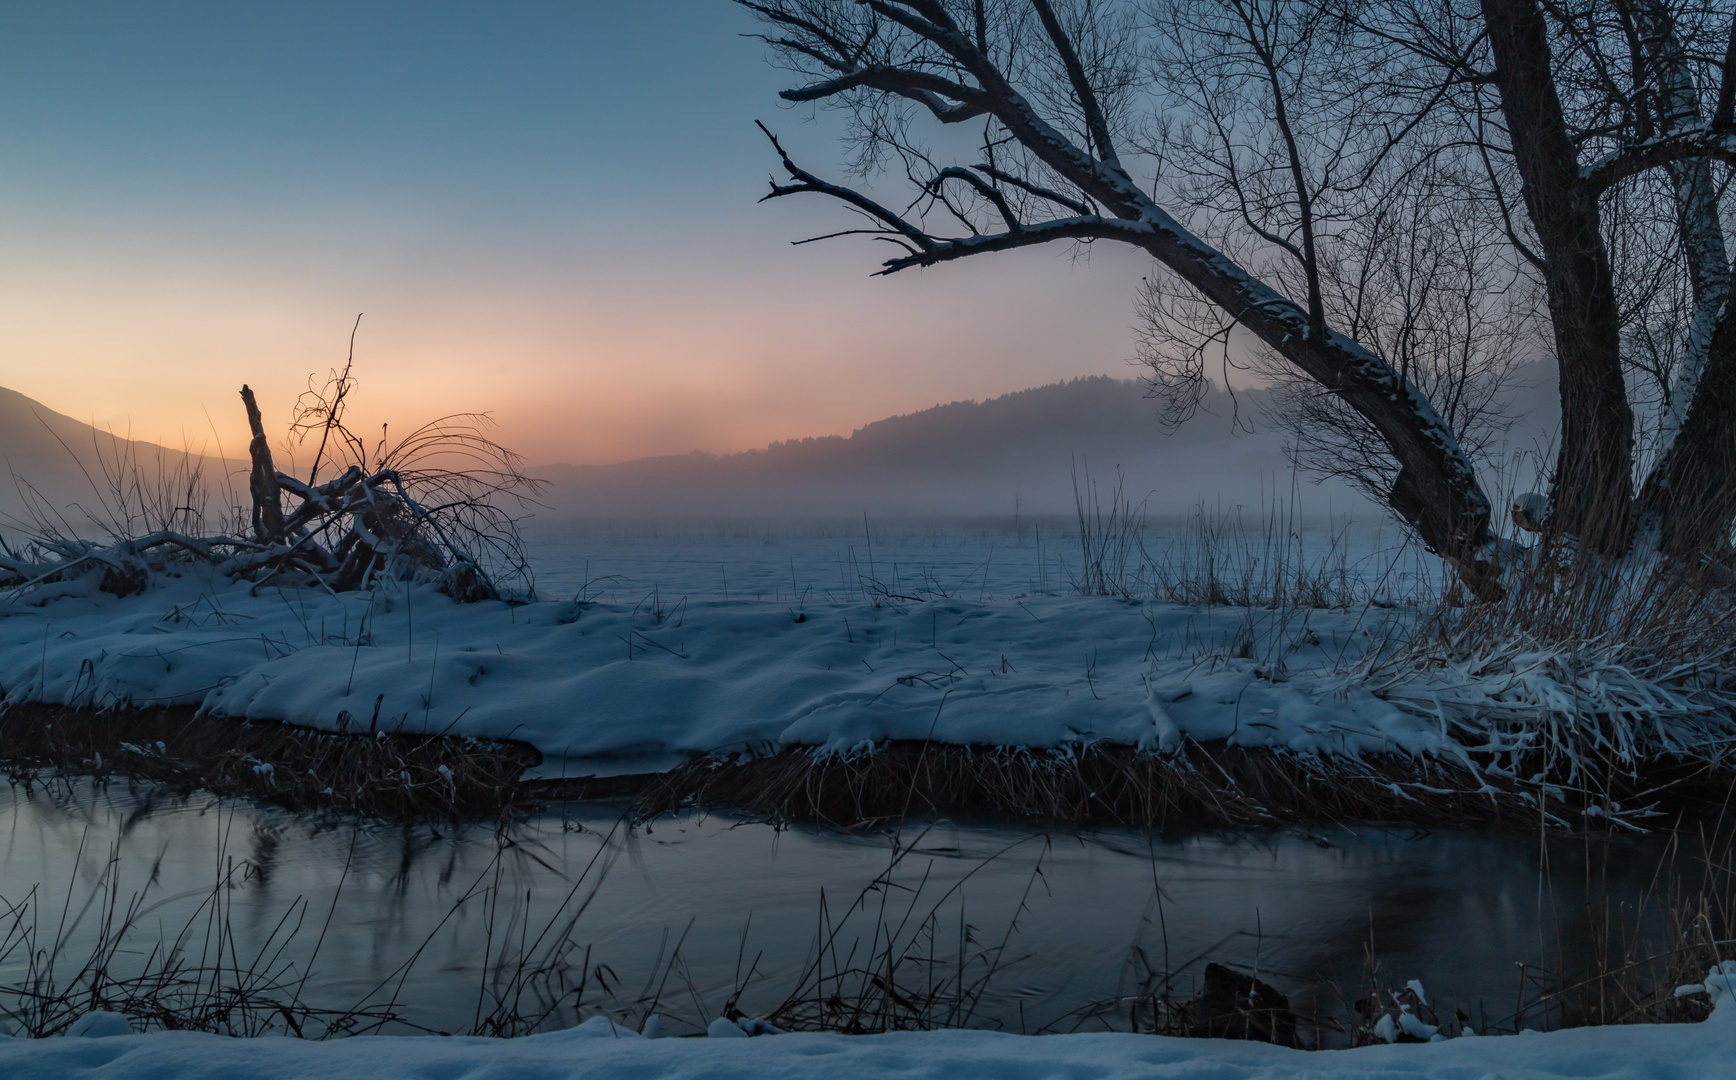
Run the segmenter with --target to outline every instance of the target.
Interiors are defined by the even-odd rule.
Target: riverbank
[[[159,783],[177,795],[202,791],[221,796],[242,796],[294,811],[334,811],[393,821],[494,818],[517,811],[525,802],[520,777],[542,757],[526,743],[468,737],[378,732],[340,735],[278,722],[247,722],[203,715],[191,705],[97,710],[28,703],[0,710],[0,763],[14,783],[34,784],[56,774]]]
[[[1036,750],[901,740],[831,754],[800,747],[759,754],[699,755],[658,771],[621,769],[562,776],[527,742],[432,734],[334,733],[271,721],[241,721],[205,714],[190,706],[95,710],[25,703],[0,712],[0,763],[14,779],[30,783],[39,772],[158,782],[177,792],[241,796],[297,811],[333,811],[403,822],[499,818],[566,801],[607,802],[639,820],[692,809],[740,812],[770,820],[849,828],[908,817],[1020,822],[1038,826],[1129,826],[1148,829],[1265,827],[1274,825],[1375,822],[1441,827],[1592,829],[1605,827],[1617,812],[1630,826],[1653,827],[1713,815],[1730,800],[1736,774],[1691,762],[1659,760],[1637,775],[1620,771],[1579,789],[1472,772],[1452,759],[1388,754],[1341,758],[1188,740],[1169,754],[1110,744]]]
[[[868,579],[823,603],[793,589],[788,600],[691,600],[654,591],[637,602],[457,603],[428,584],[337,595],[296,585],[252,585],[192,564],[125,597],[107,595],[90,579],[59,583],[0,610],[0,755],[13,767],[140,775],[293,805],[405,816],[484,813],[563,797],[623,799],[647,814],[690,805],[746,808],[777,818],[848,824],[907,813],[1000,815],[1045,822],[1227,826],[1341,819],[1576,827],[1593,819],[1641,828],[1687,804],[1719,805],[1729,796],[1736,690],[1715,668],[1640,668],[1599,646],[1548,647],[1494,634],[1472,648],[1418,634],[1424,608],[1200,606],[1095,594],[970,599],[925,588],[900,593]]]

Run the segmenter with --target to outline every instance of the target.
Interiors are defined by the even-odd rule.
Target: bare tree
[[[1278,0],[1164,0],[1151,5],[1154,82],[1165,122],[1152,126],[1147,154],[1170,165],[1164,178],[1173,200],[1208,238],[1290,294],[1317,296],[1328,321],[1375,353],[1430,399],[1472,463],[1511,422],[1500,410],[1501,392],[1535,348],[1537,303],[1522,261],[1508,242],[1501,217],[1467,191],[1481,171],[1435,88],[1419,84],[1410,51],[1372,37],[1329,7]],[[1345,479],[1380,502],[1396,487],[1400,468],[1375,425],[1337,395],[1261,343],[1238,342],[1241,361],[1273,389],[1268,412],[1286,431],[1293,459],[1311,474]],[[1235,320],[1173,275],[1158,274],[1142,289],[1138,352],[1169,423],[1185,419],[1204,393],[1209,367],[1236,364],[1230,344]]]
[[[902,211],[802,168],[777,146],[787,178],[767,198],[814,192],[842,201],[865,219],[857,230],[900,246],[882,274],[1045,242],[1117,240],[1148,251],[1162,268],[1142,295],[1149,324],[1139,344],[1174,419],[1186,414],[1212,358],[1228,359],[1234,335],[1286,387],[1305,456],[1339,455],[1342,472],[1373,489],[1483,597],[1499,594],[1497,550],[1470,453],[1499,422],[1488,405],[1533,332],[1559,363],[1562,428],[1546,523],[1589,553],[1623,555],[1636,532],[1674,556],[1722,555],[1736,514],[1736,334],[1722,224],[1727,164],[1736,158],[1736,22],[1725,0],[1152,0],[738,0],[762,18],[774,57],[801,79],[783,98],[838,107],[849,119],[855,177],[900,166],[914,197]],[[916,136],[922,119],[972,131],[970,156],[935,152]]]
[[[1376,431],[1397,466],[1386,501],[1481,596],[1500,594],[1489,503],[1452,428],[1420,386],[1328,316],[1320,230],[1333,190],[1309,185],[1304,164],[1308,152],[1290,119],[1288,98],[1278,96],[1262,130],[1282,167],[1259,179],[1295,218],[1282,230],[1236,227],[1249,243],[1284,248],[1301,268],[1296,292],[1247,269],[1226,247],[1191,229],[1155,199],[1161,167],[1136,137],[1153,104],[1141,45],[1149,41],[1150,14],[1133,5],[1089,0],[739,0],[769,25],[764,37],[778,60],[802,79],[785,100],[834,104],[850,117],[859,170],[896,160],[915,189],[909,208],[896,211],[857,189],[825,180],[794,162],[773,137],[788,182],[773,182],[768,199],[812,192],[836,199],[863,216],[863,227],[845,231],[877,236],[902,249],[882,267],[883,274],[1052,241],[1117,241],[1139,247],[1244,331],[1335,396]],[[939,158],[912,136],[918,116],[946,125],[971,124],[978,134],[969,164]],[[1290,49],[1331,31],[1336,21],[1320,15],[1275,27],[1274,43]],[[1289,18],[1293,9],[1272,5],[1236,18]],[[1355,169],[1347,168],[1335,183],[1353,185]]]
[[[1736,139],[1729,106],[1736,89],[1736,12],[1727,0],[1483,0],[1474,8],[1452,0],[1377,2],[1345,11],[1370,38],[1400,43],[1418,63],[1415,81],[1460,117],[1463,138],[1485,161],[1484,194],[1502,213],[1512,242],[1543,286],[1560,380],[1562,427],[1549,511],[1551,527],[1606,556],[1626,553],[1639,527],[1643,543],[1679,557],[1725,557],[1736,507],[1736,324],[1727,323],[1730,267],[1721,206]]]

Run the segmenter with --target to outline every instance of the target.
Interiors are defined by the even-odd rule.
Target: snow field
[[[85,1080],[121,1076],[134,1080],[190,1080],[242,1076],[264,1080],[401,1080],[436,1077],[446,1080],[493,1077],[751,1080],[831,1078],[928,1077],[956,1080],[1294,1080],[1300,1078],[1451,1080],[1552,1080],[1569,1077],[1608,1080],[1710,1080],[1727,1077],[1736,1058],[1736,1007],[1725,989],[1736,976],[1736,963],[1707,980],[1720,1004],[1704,1024],[1583,1028],[1550,1033],[1376,1046],[1340,1051],[1299,1051],[1258,1043],[1117,1034],[1022,1036],[990,1032],[946,1031],[858,1036],[815,1034],[745,1036],[741,1027],[719,1020],[710,1039],[648,1039],[597,1016],[570,1030],[503,1041],[477,1038],[358,1037],[319,1042],[284,1039],[244,1039],[176,1032],[100,1037],[117,1030],[104,1013],[88,1025],[88,1036],[28,1041],[0,1038],[0,1074],[44,1080]]]
[[[1188,738],[1317,754],[1446,754],[1470,766],[1467,749],[1487,753],[1482,769],[1506,775],[1546,747],[1550,776],[1575,784],[1586,759],[1639,763],[1663,755],[1715,758],[1736,734],[1736,690],[1688,665],[1637,667],[1609,640],[1567,649],[1511,638],[1461,648],[1426,642],[1406,654],[1403,637],[1422,609],[1373,597],[1428,598],[1439,566],[1413,550],[1383,546],[1380,531],[1211,530],[1202,517],[1185,530],[1144,536],[1133,596],[1199,594],[1202,581],[1265,596],[1313,580],[1341,599],[1364,598],[1347,608],[1201,606],[1068,593],[1080,545],[1050,524],[1011,530],[957,525],[849,530],[760,525],[551,530],[532,542],[543,593],[573,600],[457,605],[430,587],[391,583],[372,593],[333,594],[308,586],[235,582],[194,564],[121,601],[99,592],[91,578],[0,597],[0,703],[34,701],[90,706],[187,704],[221,716],[284,721],[329,730],[429,732],[524,739],[546,755],[541,775],[666,768],[688,753],[800,746],[851,753],[890,738],[1055,749],[1102,741],[1164,751]]]
[[[1044,516],[1013,527],[1011,521],[824,519],[806,522],[774,519],[709,522],[528,522],[527,548],[536,569],[538,591],[549,597],[577,596],[631,603],[659,588],[664,595],[709,599],[754,599],[790,603],[804,595],[817,602],[855,601],[877,586],[898,593],[980,600],[1069,593],[1085,560],[1076,520]],[[1199,512],[1184,521],[1155,522],[1131,535],[1122,579],[1133,591],[1210,577],[1257,587],[1280,574],[1344,575],[1357,585],[1372,585],[1389,598],[1436,594],[1441,576],[1440,561],[1413,545],[1407,548],[1384,520],[1367,527],[1341,519],[1285,527],[1271,515],[1242,514],[1235,508],[1219,513]]]
[[[524,739],[555,759],[701,752],[732,748],[803,745],[843,752],[892,738],[1053,748],[1098,741],[1169,750],[1186,736],[1310,752],[1440,752],[1447,742],[1439,722],[1383,703],[1340,674],[1388,630],[1391,616],[1379,611],[1209,609],[1086,596],[1037,596],[990,601],[874,599],[834,603],[672,599],[659,591],[637,603],[457,604],[428,585],[369,595],[231,582],[197,567],[118,601],[80,581],[40,605],[8,607],[0,621],[0,687],[6,699],[96,706],[182,704],[237,718],[281,720],[328,730],[429,732]]]

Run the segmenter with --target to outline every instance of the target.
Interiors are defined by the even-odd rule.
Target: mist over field
[[[1736,1071],[1736,371],[1736,2],[1324,4],[1323,0],[757,0],[122,4],[8,4],[0,26],[0,511],[0,1080],[163,1080],[189,1076],[797,1078],[1044,1077],[1692,1080]]]
[[[1294,474],[1283,454],[1283,436],[1265,419],[1266,390],[1210,391],[1194,419],[1166,429],[1139,382],[1096,376],[1022,390],[979,402],[954,402],[867,423],[849,434],[778,442],[733,454],[694,452],[599,465],[532,464],[530,472],[548,483],[531,512],[541,520],[886,515],[922,517],[1072,514],[1075,508],[1074,468],[1107,499],[1121,476],[1125,495],[1157,518],[1188,514],[1198,505],[1258,507],[1295,493],[1305,514],[1376,519],[1384,512],[1341,481],[1319,483]],[[245,493],[245,465],[232,447],[226,460],[211,446],[189,446],[192,454],[125,439],[46,408],[13,391],[0,389],[0,453],[10,474],[0,486],[0,514],[14,521],[26,516],[29,489],[72,519],[81,519],[118,461],[137,462],[146,479],[200,465],[216,507],[230,487]],[[1517,379],[1512,395],[1516,423],[1499,458],[1546,440],[1552,422],[1547,379]]]
[[[864,424],[849,434],[779,442],[733,454],[693,453],[642,458],[613,465],[540,465],[531,470],[550,484],[540,497],[544,516],[610,518],[838,516],[864,513],[916,517],[1075,513],[1075,468],[1082,487],[1088,476],[1106,501],[1121,476],[1124,494],[1156,519],[1190,514],[1197,506],[1258,508],[1294,495],[1305,515],[1378,519],[1389,513],[1343,482],[1297,475],[1284,455],[1284,434],[1267,418],[1270,391],[1209,389],[1194,418],[1167,428],[1141,382],[1095,375],[1013,392],[987,400],[953,402]],[[1525,490],[1557,423],[1552,371],[1539,363],[1520,370],[1502,396],[1513,424],[1485,457],[1483,469],[1501,476],[1500,487]]]
[[[955,402],[866,424],[848,435],[795,440],[730,455],[693,454],[646,458],[607,466],[547,466],[536,471],[552,484],[543,501],[562,516],[817,515],[868,513],[922,516],[1073,512],[1072,467],[1090,475],[1107,497],[1119,468],[1125,471],[1125,490],[1136,502],[1149,496],[1153,513],[1182,513],[1203,499],[1256,503],[1264,490],[1291,484],[1278,435],[1258,420],[1259,393],[1212,393],[1195,419],[1171,431],[1159,424],[1155,407],[1136,382],[1093,376],[1012,393],[983,402]],[[1335,490],[1318,492],[1321,509],[1357,498],[1337,484]]]
[[[103,430],[51,409],[15,391],[0,386],[0,530],[11,531],[39,516],[63,528],[87,531],[125,513],[116,496],[117,482],[129,501],[142,494],[167,496],[178,486],[176,479],[198,473],[211,502],[205,509],[212,512],[228,493],[227,479],[233,474],[237,490],[245,497],[245,463],[221,459],[214,446],[199,443],[176,449],[129,438],[127,430]]]

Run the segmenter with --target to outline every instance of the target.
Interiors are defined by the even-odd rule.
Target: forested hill
[[[1093,376],[1011,393],[981,402],[954,402],[869,423],[847,435],[774,442],[765,448],[724,455],[702,453],[648,458],[610,465],[540,465],[530,471],[550,482],[537,515],[547,518],[602,517],[828,516],[861,514],[975,515],[1070,513],[1073,508],[1072,468],[1088,469],[1106,495],[1121,467],[1127,493],[1158,514],[1184,514],[1199,502],[1256,505],[1275,490],[1287,495],[1294,483],[1277,434],[1264,422],[1262,391],[1211,392],[1194,418],[1173,430],[1160,424],[1158,407],[1135,381]],[[97,430],[13,391],[0,390],[0,528],[26,514],[21,482],[47,495],[60,512],[79,517],[84,506],[100,507],[96,489],[106,488],[105,463],[136,460],[147,477],[189,461],[182,453]],[[1508,443],[1524,446],[1553,423],[1552,380],[1540,371],[1517,389],[1511,403],[1519,419]],[[1316,486],[1303,479],[1298,486],[1306,513],[1374,510],[1342,484]],[[245,492],[244,463],[206,460],[204,474],[220,488],[236,473]]]
[[[1276,434],[1234,432],[1231,417],[1238,408],[1245,422],[1258,417],[1261,393],[1211,393],[1197,417],[1172,431],[1160,424],[1158,409],[1136,382],[1099,376],[1039,387],[980,402],[956,402],[869,423],[848,435],[775,442],[765,448],[720,456],[704,453],[648,458],[606,466],[552,465],[533,470],[552,484],[544,499],[556,515],[838,514],[842,513],[985,514],[1012,513],[1016,501],[1025,512],[1070,512],[1072,505],[1071,471],[1074,461],[1112,483],[1117,465],[1127,469],[1129,493],[1140,499],[1151,493],[1153,510],[1183,512],[1201,498],[1256,501],[1263,485],[1290,483]]]

